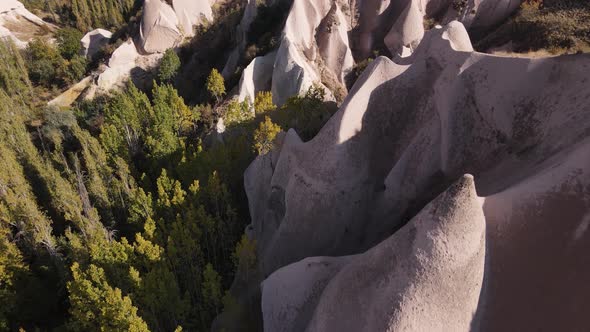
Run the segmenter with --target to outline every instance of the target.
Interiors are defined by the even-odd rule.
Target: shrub
[[[319,131],[331,116],[337,111],[337,106],[335,102],[324,102],[325,92],[324,87],[318,86],[311,86],[304,96],[294,96],[289,98],[279,111],[271,113],[272,119],[284,129],[291,128],[295,129],[296,131],[304,141],[313,138]]]
[[[210,73],[207,79],[206,84],[207,91],[211,94],[210,95],[216,98],[217,102],[219,102],[226,92],[223,78],[217,69],[213,68]]]
[[[237,99],[233,99],[227,104],[224,119],[226,125],[229,125],[241,123],[253,118],[254,116],[251,110],[250,103],[246,100],[240,103]]]
[[[261,155],[265,154],[271,151],[274,146],[274,142],[277,135],[281,130],[281,127],[275,124],[271,121],[270,117],[266,116],[265,117],[264,121],[260,123],[259,127],[254,133],[254,149]]]
[[[75,55],[68,63],[68,69],[65,73],[65,77],[68,83],[74,83],[78,81],[84,77],[87,68],[88,62],[85,57],[79,55]]]
[[[275,110],[277,106],[273,104],[272,97],[272,93],[269,91],[261,91],[256,94],[254,103],[254,107],[256,114],[260,114]]]
[[[71,60],[72,58],[80,53],[81,45],[81,40],[83,37],[82,33],[78,30],[73,28],[63,28],[58,31],[56,35],[57,43],[59,52],[64,59]]]
[[[558,1],[540,0],[526,0],[521,6],[520,10],[510,19],[491,33],[474,37],[476,50],[486,51],[492,48],[502,46],[509,42],[513,43],[513,51],[520,52],[547,50],[552,53],[571,53],[579,51],[590,51],[590,6],[590,2],[583,0],[562,0]]]
[[[180,59],[174,50],[168,49],[165,53],[160,63],[157,76],[160,82],[168,82],[172,80],[176,75],[181,65]]]
[[[48,86],[55,83],[58,70],[63,66],[63,60],[57,51],[49,44],[45,41],[40,39],[34,39],[29,44],[27,50],[27,65],[29,72],[29,76],[32,82],[36,84],[40,84]]]

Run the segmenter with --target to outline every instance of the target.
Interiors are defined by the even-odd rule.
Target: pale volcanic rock
[[[303,94],[313,85],[325,86],[327,80],[322,78],[322,71],[327,70],[341,81],[344,73],[352,67],[353,61],[347,38],[345,38],[348,27],[343,15],[338,7],[330,1],[295,0],[286,21],[281,42],[275,62],[272,81],[273,102],[278,105],[283,104],[290,96]],[[327,88],[327,99],[334,100],[333,89]],[[323,24],[324,29],[317,29]],[[329,68],[330,65],[336,68]],[[329,22],[324,21],[328,18]],[[330,29],[326,29],[328,25]]]
[[[212,4],[208,1],[196,0],[173,0],[171,4],[164,0],[145,0],[143,7],[143,14],[140,28],[139,47],[144,53],[163,53],[168,49],[176,46],[182,42],[184,38],[194,36],[194,26],[204,24],[213,20]]]
[[[150,71],[158,65],[163,54],[141,55],[137,50],[135,45],[132,40],[128,40],[116,49],[113,53],[110,59],[107,67],[99,76],[97,80],[98,89],[104,92],[114,89],[123,88],[129,79],[133,79],[137,84],[151,80]]]
[[[18,48],[26,48],[29,41],[36,37],[51,38],[54,31],[58,28],[44,21],[40,18],[28,11],[22,3],[16,0],[2,0],[0,3],[0,39],[6,38],[12,41]]]
[[[411,1],[385,37],[384,42],[392,55],[403,55],[406,48],[411,52],[418,46],[424,35],[424,27],[423,20],[424,14],[418,3],[415,1]]]
[[[424,30],[423,24],[424,18],[437,18],[437,23],[447,24],[455,20],[461,21],[467,28],[482,30],[494,27],[512,14],[521,4],[523,0],[466,0],[462,1],[450,0],[410,0],[394,1],[366,0],[360,2],[357,8],[359,19],[354,43],[356,46],[355,50],[360,58],[366,58],[382,40],[393,55],[410,54],[419,42]]]
[[[251,25],[257,15],[257,0],[248,0],[244,10],[244,12],[240,22],[236,28],[237,44],[231,53],[221,73],[224,79],[228,79],[235,73],[241,56],[245,50],[247,45],[247,36]]]
[[[262,308],[265,331],[295,332],[300,331],[468,331],[477,308],[484,275],[485,247],[485,220],[482,209],[482,202],[476,194],[473,178],[467,174],[427,206],[405,226],[388,239],[363,254],[343,257],[318,257],[308,258],[280,269],[268,277],[262,284]]]
[[[194,26],[213,21],[213,15],[211,6],[208,1],[200,0],[173,0],[172,5],[178,19],[179,25],[183,36],[189,37],[194,35]]]
[[[492,27],[508,17],[511,14],[520,6],[523,0],[480,0],[482,1],[471,0],[475,3],[466,8],[466,12],[471,13],[475,11],[475,15],[473,17],[473,21],[469,22],[469,27],[474,28],[487,28]]]
[[[270,91],[272,80],[272,74],[275,60],[276,52],[272,52],[263,56],[257,57],[244,69],[239,83],[238,96],[239,101],[243,101],[247,99],[252,103],[254,102],[256,93],[263,91]]]
[[[180,44],[185,37],[189,37],[194,34],[193,27],[204,23],[213,19],[211,6],[214,2],[204,1],[176,0],[172,2],[173,7],[163,0],[145,0],[143,7],[143,14],[138,38],[136,39],[137,45],[131,39],[122,44],[113,54],[106,69],[100,74],[97,81],[98,89],[103,92],[122,87],[130,79],[141,86],[148,85],[153,78],[151,71],[157,66],[165,51]]]
[[[264,318],[264,331],[273,332],[294,332],[303,331],[311,318],[315,307],[326,286],[342,268],[352,261],[356,256],[334,258],[330,257],[315,257],[306,259],[278,270],[262,283],[262,310]]]
[[[439,254],[426,242],[405,251],[397,244],[412,238],[408,230],[417,219],[427,222],[423,211],[430,211],[438,203],[427,204],[466,173],[473,174],[480,201],[473,190],[457,204],[474,208],[479,200],[486,222],[486,262],[481,295],[474,301],[481,264],[462,270],[430,270],[426,274],[409,277],[409,293],[370,292],[366,289],[387,289],[384,283],[361,278],[371,268],[354,268],[355,260],[340,270],[322,293],[307,331],[350,331],[422,330],[494,331],[511,330],[583,330],[590,325],[590,288],[586,286],[590,276],[587,254],[590,249],[590,153],[590,55],[584,54],[534,59],[503,57],[474,52],[464,26],[457,22],[428,31],[412,55],[396,62],[380,56],[365,70],[336,114],[310,142],[302,142],[292,129],[287,133],[279,146],[269,155],[258,157],[245,173],[245,188],[248,196],[261,274],[279,282],[273,271],[313,256],[348,256],[366,252],[389,257],[373,269],[386,269],[385,279],[405,280],[397,273],[411,273],[406,269],[417,256],[421,265]],[[449,257],[466,243],[474,243],[475,236],[446,234]],[[387,294],[407,294],[395,313],[384,311],[393,308]],[[467,303],[455,302],[454,287],[468,296],[459,297]],[[403,269],[387,268],[394,262],[408,262]],[[474,255],[474,262],[482,262],[477,250],[463,250]],[[473,214],[472,225],[481,225],[483,219]],[[287,294],[288,299],[306,298],[305,294]],[[311,310],[294,300],[301,312]],[[456,286],[460,278],[465,278],[465,288]],[[437,291],[426,291],[433,285],[442,285]],[[388,285],[403,288],[403,281]],[[445,210],[427,214],[434,218]],[[368,257],[357,264],[370,264]],[[358,271],[359,278],[349,277]]]
[[[108,64],[108,68],[102,73],[100,75],[97,82],[99,87],[104,90],[108,90],[117,85],[121,85],[129,78],[131,70],[136,67],[135,66],[136,59],[140,56],[132,40],[128,40],[128,41],[119,46],[112,54]]]
[[[160,0],[145,0],[143,8],[143,13],[140,30],[140,36],[139,40],[141,49],[147,53],[162,53],[178,44],[182,36],[179,26],[179,20],[173,8],[164,1]]]
[[[51,106],[62,107],[69,107],[82,96],[87,89],[91,86],[93,82],[93,76],[88,76],[72,86],[67,90],[47,103]]]
[[[112,32],[102,29],[96,29],[87,33],[81,40],[81,54],[87,58],[92,59],[97,52],[104,46],[108,44],[112,36]]]
[[[327,99],[340,101],[346,93],[345,77],[354,65],[353,50],[358,59],[363,59],[384,47],[394,56],[408,57],[418,47],[425,33],[424,19],[437,17],[442,25],[458,20],[468,27],[483,29],[492,27],[508,17],[522,1],[513,1],[469,0],[460,2],[451,0],[413,0],[391,1],[371,0],[343,2],[319,0],[294,0],[285,25],[273,72],[272,89],[274,102],[279,105],[285,102],[288,97],[302,94],[314,84],[327,88]],[[235,67],[239,53],[234,51],[226,65],[223,76],[229,77]],[[346,5],[346,15],[341,9]]]

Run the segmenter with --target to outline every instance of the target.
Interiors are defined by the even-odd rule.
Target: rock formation
[[[135,45],[130,39],[116,49],[113,53],[109,61],[108,65],[100,75],[97,80],[98,90],[107,91],[113,89],[123,87],[130,78],[137,83],[149,81],[151,79],[142,79],[142,76],[149,75],[150,70],[156,67],[162,57],[162,54],[141,55],[137,50]]]
[[[174,10],[169,4],[164,1],[158,0],[145,0],[143,8],[143,15],[140,30],[140,46],[143,51],[147,53],[162,53],[168,49],[176,46],[182,36],[180,31],[178,18]]]
[[[193,36],[193,29],[195,25],[203,24],[213,19],[211,7],[215,1],[208,1],[174,0],[170,4],[163,0],[145,0],[143,7],[143,15],[138,38],[134,40],[130,39],[117,48],[109,61],[108,65],[98,77],[97,84],[94,89],[102,92],[124,86],[130,78],[137,86],[149,85],[153,77],[151,71],[157,66],[165,51],[178,45],[187,37]],[[93,96],[93,92],[87,96]]]
[[[176,46],[186,37],[190,37],[194,35],[193,27],[206,21],[213,20],[211,6],[208,1],[174,0],[171,5],[167,2],[163,0],[145,0],[143,7],[143,15],[141,23],[140,32],[139,45],[142,51],[146,53],[162,53],[168,49]]]
[[[331,86],[327,87],[329,98],[333,99],[332,93],[344,88],[343,83],[343,77],[352,68],[354,61],[348,43],[347,33],[349,26],[337,2],[333,2],[329,0],[294,0],[286,22],[280,46],[277,52],[272,79],[272,90],[274,103],[279,105],[285,102],[288,97],[304,93],[314,84],[325,86],[329,82]]]
[[[93,76],[88,76],[83,79],[55,98],[48,102],[48,105],[52,106],[61,107],[69,107],[83,95],[85,91],[89,89],[93,82]]]
[[[271,275],[263,284],[262,309],[265,320],[264,331],[469,331],[477,307],[483,279],[485,246],[485,221],[480,200],[475,191],[473,176],[464,176],[425,208],[405,226],[388,239],[363,254],[338,258],[309,258],[281,269]]]
[[[254,102],[256,93],[262,91],[270,91],[271,87],[273,67],[276,55],[276,52],[272,52],[264,56],[256,57],[244,70],[238,88],[238,94],[239,102],[248,99],[252,102]]]
[[[209,22],[213,20],[213,15],[211,5],[209,1],[203,0],[196,1],[192,0],[173,0],[172,5],[178,19],[180,29],[183,35],[189,37],[194,35],[194,26]]]
[[[443,0],[433,0],[429,1],[415,0],[392,1],[368,0],[364,1],[294,0],[285,25],[275,60],[272,78],[273,101],[279,105],[285,102],[288,97],[306,92],[313,84],[323,86],[327,91],[327,98],[341,101],[347,93],[346,77],[355,64],[353,57],[361,60],[370,56],[376,51],[388,52],[393,56],[408,57],[422,41],[427,24],[446,24],[454,20],[460,20],[466,26],[475,29],[484,29],[494,26],[510,15],[522,1],[504,0],[461,1]],[[235,68],[238,53],[233,53],[224,71],[226,77],[232,73]],[[245,75],[242,80],[249,79]]]
[[[234,73],[237,67],[239,60],[247,45],[247,35],[251,25],[257,14],[257,0],[248,0],[245,7],[244,12],[239,24],[236,28],[237,44],[231,53],[221,73],[225,79],[229,79]]]
[[[303,143],[291,129],[272,153],[257,158],[244,173],[252,220],[251,233],[257,244],[259,269],[264,278],[262,304],[265,330],[272,331],[324,331],[451,330],[455,331],[554,330],[582,330],[589,326],[590,268],[588,264],[590,209],[590,83],[590,55],[575,55],[536,59],[501,57],[474,52],[463,24],[455,22],[428,31],[411,56],[394,60],[379,56],[357,81],[339,110],[313,140]],[[282,54],[280,49],[275,62],[275,71]],[[484,223],[486,249],[483,257]],[[291,275],[302,277],[298,284]]]
[[[51,38],[53,32],[57,29],[55,26],[44,21],[26,9],[22,3],[16,0],[2,0],[0,3],[0,38],[7,38],[13,41],[18,48],[25,48],[30,40],[36,37],[40,37]]]
[[[112,32],[102,29],[96,29],[87,33],[81,40],[81,54],[91,60],[102,47],[108,44],[112,36]]]

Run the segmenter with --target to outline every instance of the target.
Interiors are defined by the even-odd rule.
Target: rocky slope
[[[459,20],[467,26],[476,29],[484,29],[499,23],[514,11],[521,1],[436,1],[405,0],[392,2],[369,1],[294,0],[284,27],[272,74],[272,90],[274,102],[281,105],[290,96],[303,93],[314,84],[327,88],[327,99],[337,100],[341,101],[347,94],[346,78],[355,64],[355,59],[363,59],[370,56],[375,49],[396,56],[408,56],[420,42],[429,22],[445,24],[453,20]],[[256,82],[249,84],[255,86]]]
[[[579,330],[590,324],[587,318],[590,270],[585,263],[590,243],[588,228],[590,211],[589,142],[590,55],[579,55],[534,59],[501,57],[474,52],[464,25],[455,21],[427,32],[411,56],[393,61],[380,56],[359,79],[337,113],[313,140],[303,143],[293,130],[286,134],[277,150],[254,161],[244,175],[253,223],[249,232],[257,244],[260,272],[265,280],[262,284],[262,308],[265,331],[291,331],[482,330]],[[320,256],[345,256],[340,258],[324,258]]]
[[[22,3],[16,0],[2,0],[0,3],[0,38],[7,38],[14,42],[17,47],[21,48],[25,48],[28,42],[35,37],[40,37],[51,38],[57,27],[44,21],[26,9]]]
[[[211,5],[215,2],[199,1],[173,0],[171,4],[163,0],[146,0],[143,5],[141,22],[137,38],[128,39],[114,51],[107,65],[98,74],[95,82],[85,94],[86,98],[92,98],[97,92],[103,93],[112,89],[123,87],[129,79],[139,86],[149,85],[153,78],[152,71],[157,67],[164,51],[179,45],[186,39],[194,36],[194,27],[213,20]],[[86,45],[93,36],[111,36],[105,31],[92,31],[81,41]],[[95,43],[101,43],[100,38],[96,38]],[[93,48],[89,46],[89,50]]]

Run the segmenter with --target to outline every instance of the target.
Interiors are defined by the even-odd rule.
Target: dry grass
[[[476,43],[476,48],[484,52],[504,45],[511,42],[513,52],[524,53],[545,50],[552,54],[590,52],[590,1],[586,0],[532,0],[524,2],[519,11],[507,22]]]

